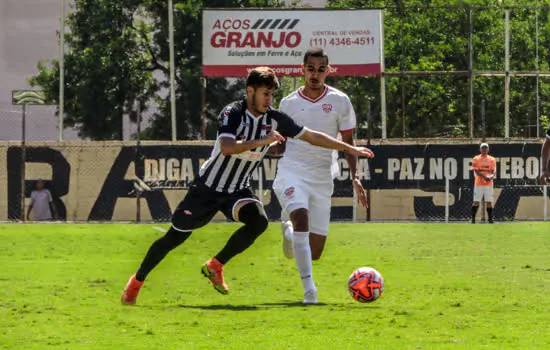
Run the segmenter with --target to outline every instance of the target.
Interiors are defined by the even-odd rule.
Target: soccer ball
[[[348,289],[351,295],[356,301],[364,303],[372,302],[378,299],[381,295],[383,291],[384,282],[383,278],[379,272],[373,268],[369,267],[361,267],[354,271],[349,278],[348,283]]]

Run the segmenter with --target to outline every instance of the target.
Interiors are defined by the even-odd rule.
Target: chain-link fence
[[[16,142],[0,144],[0,164],[5,164],[8,171],[0,177],[0,186],[9,190],[0,194],[0,220],[22,220],[27,214],[31,194],[39,180],[45,180],[45,186],[52,194],[57,215],[56,219],[72,221],[169,221],[173,210],[186,193],[202,164],[210,155],[213,143],[180,142],[176,145],[149,142],[137,147],[135,142],[45,143],[31,143],[24,146]],[[262,201],[270,218],[280,219],[281,208],[271,188],[275,176],[279,155],[267,157],[257,172],[252,175],[251,184]],[[337,180],[334,197],[335,205],[332,215],[334,220],[353,220],[353,196],[346,164]],[[223,215],[218,215],[214,220],[224,220]],[[345,164],[345,160],[341,158],[338,163]],[[363,172],[362,177],[369,176]]]
[[[0,220],[21,220],[28,209],[30,195],[38,180],[43,179],[53,196],[59,219],[73,221],[168,221],[173,210],[183,197],[205,159],[210,155],[212,143],[190,141],[173,144],[146,142],[138,147],[135,142],[30,143],[22,147],[21,143],[0,143],[0,164],[5,165],[7,172],[0,174],[0,187],[8,190],[0,192]],[[473,188],[472,157],[478,153],[478,144],[396,144],[371,146],[377,156],[373,160],[359,159],[358,173],[369,193],[369,209],[355,204],[348,165],[343,154],[338,157],[340,172],[334,181],[331,220],[336,221],[443,221],[447,219],[451,221],[469,220]],[[497,159],[497,173],[495,183],[495,220],[500,221],[525,220],[545,220],[548,216],[549,192],[537,184],[540,166],[540,143],[496,144],[491,144],[491,152]],[[275,177],[279,155],[273,154],[265,158],[258,173],[254,174],[251,184],[264,204],[268,215],[273,221],[280,218],[281,208],[271,188]],[[215,220],[226,220],[220,214]]]
[[[526,221],[547,221],[549,216],[550,190],[549,186],[518,184],[516,185],[506,185],[494,188],[493,217],[495,222]],[[471,221],[474,187],[462,185],[456,181],[449,181],[448,187],[427,189],[424,194],[416,196],[414,200],[415,212],[416,217],[421,221],[456,222]],[[482,200],[476,216],[476,222],[488,222],[487,203]]]
[[[219,109],[244,94],[243,79],[203,78],[201,67],[201,11],[191,10],[181,1],[166,2],[64,1],[43,0],[30,6],[22,1],[0,0],[0,165],[0,189],[0,220],[22,220],[30,194],[38,179],[44,179],[53,195],[60,219],[75,221],[166,221],[211,150],[212,143],[173,143],[168,140],[215,139]],[[373,147],[377,155],[373,161],[360,160],[361,176],[369,190],[370,208],[366,210],[355,204],[346,161],[340,154],[341,173],[335,180],[332,220],[444,220],[446,209],[450,220],[466,220],[470,214],[472,178],[467,161],[477,152],[474,138],[495,138],[491,150],[500,162],[496,189],[495,216],[497,220],[542,219],[549,194],[535,184],[541,146],[532,139],[541,136],[550,114],[550,31],[550,3],[543,1],[540,6],[395,6],[383,8],[385,72],[377,77],[329,78],[328,83],[348,93],[357,115],[357,138],[366,140],[391,139]],[[280,217],[280,206],[271,190],[278,154],[267,157],[252,182],[272,219]],[[53,106],[13,105],[12,90],[42,89]],[[277,101],[301,85],[301,78],[283,78]],[[525,144],[498,143],[515,137],[533,140]],[[445,195],[445,171],[451,171],[449,196]],[[440,144],[451,138],[463,139],[463,146]],[[59,26],[60,3],[64,10],[65,26]],[[61,49],[57,32],[67,28]],[[400,145],[397,140],[406,138],[409,143]],[[171,26],[175,37],[169,41]],[[139,180],[152,190],[145,190]]]
[[[472,168],[472,158],[479,153],[479,144],[411,144],[374,146],[376,157],[370,164],[371,179],[368,183],[373,200],[372,215],[373,220],[386,220],[453,221],[470,220],[473,199],[474,179]],[[538,178],[540,171],[540,143],[501,143],[489,141],[491,154],[496,158],[497,166],[494,186],[495,190],[494,214],[497,221],[529,220],[543,220],[547,219],[549,199],[548,190],[538,184]]]

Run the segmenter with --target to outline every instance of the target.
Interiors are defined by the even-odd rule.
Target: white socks
[[[313,281],[312,272],[312,260],[311,251],[309,243],[309,232],[302,232],[294,231],[292,239],[293,241],[293,250],[296,263],[301,279],[303,286],[305,292],[316,289]]]

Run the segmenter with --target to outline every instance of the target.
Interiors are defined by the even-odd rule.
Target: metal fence
[[[378,77],[335,78],[328,81],[350,94],[358,117],[360,138],[384,139],[430,137],[448,138],[519,137],[542,137],[544,120],[550,115],[550,58],[549,7],[545,6],[431,6],[401,6],[384,8],[385,56],[385,73]],[[59,42],[55,32],[62,32],[66,26],[59,26],[59,16],[69,21],[75,20],[71,15],[78,11],[73,1],[46,0],[30,7],[16,1],[1,0],[0,67],[0,140],[21,140],[21,106],[11,105],[11,90],[30,89],[27,80],[37,74],[36,66],[39,60],[56,59],[64,68],[59,71],[59,86],[56,107],[38,106],[28,107],[26,140],[49,140],[106,139],[129,140],[135,138],[138,131],[134,110],[128,106],[123,107],[124,113],[112,128],[119,129],[98,137],[85,136],[85,125],[75,121],[74,68],[76,56],[71,40]],[[141,46],[142,55],[163,54],[156,61],[166,69],[151,69],[157,89],[154,97],[144,102],[141,123],[142,136],[148,139],[167,140],[212,138],[215,134],[217,106],[230,101],[220,101],[220,90],[239,90],[239,80],[205,79],[201,77],[200,66],[188,66],[187,48],[178,47],[178,36],[184,35],[189,18],[179,1],[169,1],[161,5],[170,21],[161,21],[141,9],[136,9],[134,16],[152,25],[150,33],[140,33],[153,44],[152,37],[165,35],[166,47]],[[185,113],[190,107],[199,104],[204,105],[191,116]],[[172,41],[169,34],[174,32],[178,35]],[[105,20],[105,29],[112,24]],[[58,10],[61,2],[63,11]]]
[[[0,142],[0,164],[8,171],[0,173],[0,190],[0,220],[20,221],[28,209],[30,194],[39,179],[46,180],[46,186],[52,193],[60,220],[75,221],[169,222],[173,210],[186,193],[190,183],[194,180],[200,166],[211,152],[212,142],[146,142],[138,147],[135,142],[55,142],[29,143],[23,148],[20,142]],[[471,169],[471,160],[478,150],[478,144],[421,144],[372,144],[376,156],[373,160],[361,159],[358,167],[359,175],[369,192],[370,204],[368,210],[356,204],[346,161],[342,153],[339,158],[340,172],[334,181],[331,220],[336,221],[469,221],[472,199],[473,177]],[[547,220],[550,201],[550,190],[537,184],[540,166],[540,143],[491,143],[491,151],[498,161],[495,189],[495,220],[500,221],[529,220]],[[272,154],[264,160],[259,172],[254,175],[251,184],[262,201],[271,220],[280,219],[281,208],[271,188],[276,172],[279,156]],[[224,216],[218,215],[214,220],[225,221]]]
[[[535,184],[539,168],[540,144],[534,139],[541,137],[550,112],[550,21],[550,7],[507,6],[485,6],[409,7],[384,8],[385,72],[377,77],[329,78],[329,83],[349,94],[358,118],[357,138],[373,143],[377,157],[372,161],[362,160],[360,166],[370,197],[370,209],[363,209],[355,204],[345,160],[340,156],[342,172],[335,181],[332,220],[403,220],[420,221],[468,220],[473,180],[466,161],[477,152],[477,140],[487,138],[500,162],[496,191],[495,216],[497,220],[545,220],[548,212],[548,190]],[[21,220],[36,180],[44,178],[53,195],[61,219],[75,221],[167,221],[213,144],[175,141],[213,138],[216,132],[218,109],[230,97],[243,92],[241,79],[204,79],[201,75],[200,60],[179,46],[192,18],[179,0],[158,3],[168,22],[136,8],[134,24],[145,23],[148,32],[128,31],[144,40],[137,48],[137,56],[156,56],[156,66],[138,68],[152,76],[150,88],[154,93],[145,100],[130,100],[102,112],[103,100],[89,101],[99,114],[82,122],[75,90],[86,84],[73,69],[80,64],[79,57],[89,52],[76,52],[72,41],[59,42],[56,32],[63,32],[59,17],[74,21],[74,1],[43,0],[29,7],[22,1],[0,0],[0,165],[0,202],[0,220]],[[40,71],[45,75],[52,74],[56,106],[12,105],[12,91],[31,89],[28,80]],[[273,220],[280,216],[280,207],[271,189],[278,157],[270,156],[252,182]],[[301,79],[284,77],[277,100],[300,86]],[[125,89],[115,79],[103,95],[109,97]],[[48,63],[37,70],[38,61],[47,59],[59,60],[64,69]],[[153,187],[152,191],[139,191],[138,179]],[[447,193],[445,188],[446,167],[452,172]],[[92,75],[90,87],[105,81]],[[116,56],[117,62],[132,63],[128,57]],[[108,130],[100,135],[89,131],[103,128]],[[446,144],[450,139],[457,140],[461,145]],[[103,31],[113,24],[105,20]]]

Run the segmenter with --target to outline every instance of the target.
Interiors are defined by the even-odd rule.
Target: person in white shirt
[[[318,303],[317,291],[312,277],[312,261],[320,258],[324,249],[330,221],[331,199],[333,188],[333,179],[339,171],[337,163],[337,153],[330,150],[316,148],[301,140],[287,139],[285,152],[278,164],[278,168],[273,188],[282,207],[283,253],[288,259],[294,256],[304,290],[304,304]],[[305,86],[290,94],[281,101],[279,109],[310,129],[323,132],[335,138],[340,133],[344,142],[354,146],[353,131],[356,125],[356,116],[349,98],[346,94],[324,83],[330,69],[328,56],[322,48],[312,48],[304,54],[303,68],[305,75]],[[357,170],[357,157],[346,154],[354,189],[361,204],[367,206],[366,193],[360,181]],[[370,159],[374,156],[371,150]]]
[[[31,210],[33,213],[33,221],[39,221],[52,220],[54,217],[55,211],[53,203],[53,199],[51,194],[49,190],[44,188],[44,181],[38,180],[36,183],[36,189],[31,192],[30,200],[30,204],[27,211],[27,220],[31,220],[30,219]]]

